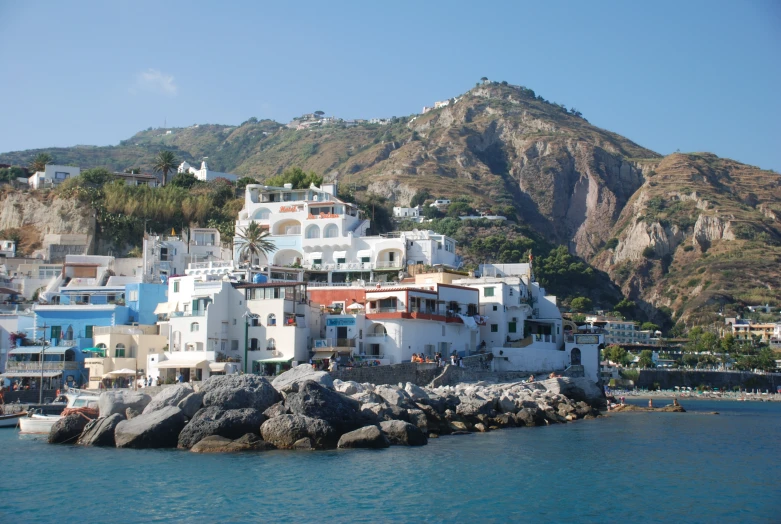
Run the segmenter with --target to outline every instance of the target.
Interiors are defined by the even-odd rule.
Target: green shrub
[[[689,252],[694,250],[694,247],[691,245],[687,245],[683,247],[683,251],[685,252]]]
[[[652,246],[647,246],[642,252],[642,256],[646,258],[652,259],[656,256],[656,252],[654,247]]]
[[[610,238],[606,243],[605,248],[608,249],[614,249],[617,247],[618,243],[619,242],[617,238]]]

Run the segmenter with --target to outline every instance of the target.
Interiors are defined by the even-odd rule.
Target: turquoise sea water
[[[202,455],[172,450],[143,451],[55,446],[19,435],[13,430],[0,430],[3,455],[0,482],[0,522],[46,523],[64,521],[86,523],[113,522],[488,522],[530,521],[549,522],[781,522],[781,404],[692,401],[682,403],[691,413],[624,413],[597,420],[539,428],[509,429],[488,433],[432,439],[426,447],[318,452],[273,452],[233,455]]]

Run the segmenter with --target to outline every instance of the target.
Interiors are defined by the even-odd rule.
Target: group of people
[[[37,385],[35,381],[31,381],[24,385],[18,381],[14,381],[9,388],[13,391],[33,390],[37,390]]]
[[[413,353],[411,359],[411,363],[436,363],[438,367],[444,367],[448,362],[452,365],[464,368],[463,359],[455,352],[446,360],[440,352],[436,352],[433,359],[429,356],[422,354]]]

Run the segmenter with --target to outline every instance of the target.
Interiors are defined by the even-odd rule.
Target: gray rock
[[[295,384],[301,383],[305,381],[310,380],[329,388],[334,388],[334,380],[328,372],[322,371],[316,371],[310,364],[299,364],[299,365],[277,376],[272,383],[273,387],[279,391],[286,389]]]
[[[108,391],[100,394],[98,402],[99,417],[107,417],[116,413],[125,415],[127,408],[131,408],[137,411],[143,411],[146,406],[150,403],[151,397],[143,393],[131,391]]]
[[[497,407],[500,412],[505,413],[516,413],[519,409],[515,401],[511,398],[505,395],[502,395],[497,402]]]
[[[79,413],[73,413],[57,420],[51,428],[49,433],[48,440],[49,444],[76,444],[78,438],[82,433],[87,424],[91,420]]]
[[[355,400],[327,388],[318,383],[311,381],[307,381],[299,384],[297,392],[288,393],[285,400],[285,405],[291,413],[323,420],[333,427],[340,435],[367,425],[367,420],[360,410],[360,404]]]
[[[379,403],[385,403],[384,399],[378,395],[372,392],[366,391],[362,392],[356,393],[350,396],[362,404]]]
[[[313,450],[315,449],[310,438],[306,437],[300,439],[293,444],[293,449],[302,450]]]
[[[127,407],[125,411],[125,418],[129,420],[141,414],[141,412],[140,411],[130,407]]]
[[[384,421],[380,423],[380,430],[387,436],[391,444],[396,445],[402,445],[417,446],[427,444],[427,436],[417,427],[407,422],[399,421]]]
[[[182,411],[174,406],[168,406],[156,411],[140,415],[131,420],[123,420],[116,426],[115,433],[116,446],[120,448],[171,448],[176,447],[179,435],[186,423],[186,419]]]
[[[273,418],[280,415],[289,414],[288,410],[284,403],[281,401],[271,406],[262,413],[267,418]]]
[[[456,414],[463,416],[469,416],[473,417],[480,415],[495,416],[495,411],[493,407],[493,401],[489,400],[484,400],[468,397],[459,397],[460,402],[456,409]]]
[[[251,408],[224,410],[215,406],[211,406],[199,410],[181,432],[178,437],[178,448],[188,449],[208,436],[216,435],[231,439],[236,439],[247,433],[259,434],[259,428],[266,419],[264,415],[258,410]]]
[[[163,408],[169,406],[177,406],[181,401],[194,392],[193,386],[186,383],[166,387],[153,397],[150,403],[144,408],[143,413],[146,414]]]
[[[404,390],[395,386],[379,385],[375,387],[375,393],[382,397],[388,404],[404,408],[414,407],[414,402],[408,393]]]
[[[201,390],[203,394],[203,403],[205,407],[214,406],[226,409],[254,408],[261,412],[283,399],[278,391],[263,377],[255,375],[228,375],[226,376],[212,376],[202,385]]]
[[[424,434],[428,434],[429,430],[427,417],[423,410],[417,409],[408,409],[407,412],[409,422],[418,427]]]
[[[383,401],[379,404],[371,403],[361,405],[361,412],[367,421],[374,421],[370,423],[376,423],[382,420],[400,420],[409,421],[409,416],[406,410],[397,406],[392,406]]]
[[[334,389],[339,392],[349,396],[365,392],[363,388],[359,383],[352,381],[343,381],[336,379],[334,381]]]
[[[414,402],[418,402],[425,399],[429,399],[429,394],[422,388],[408,381],[405,385],[404,389]]]
[[[390,442],[386,435],[382,433],[377,426],[371,425],[344,434],[339,440],[337,448],[371,448],[375,449],[382,448],[386,448],[390,446]]]
[[[537,425],[536,420],[535,413],[532,409],[528,408],[523,408],[515,414],[516,425],[522,426],[533,427]]]
[[[236,440],[232,440],[227,438],[215,435],[206,437],[197,443],[191,448],[191,452],[202,453],[224,453],[254,451],[265,451],[274,447],[265,442],[256,435],[248,434]]]
[[[186,417],[192,419],[201,408],[203,404],[203,393],[199,392],[195,392],[185,397],[185,398],[178,402],[177,406],[181,409]]]
[[[309,438],[314,449],[332,449],[337,445],[338,435],[334,428],[324,421],[300,415],[282,415],[268,420],[262,424],[260,429],[263,440],[281,449],[293,449],[295,445],[300,439]]]
[[[572,378],[565,377],[561,378],[549,379],[538,382],[551,393],[556,394],[560,394],[574,401],[584,401],[589,405],[597,409],[605,407],[606,401],[603,390],[593,382],[586,378]]]
[[[116,427],[123,419],[122,415],[116,413],[107,417],[95,419],[86,425],[78,441],[78,445],[93,446],[104,446],[115,447],[115,431]]]

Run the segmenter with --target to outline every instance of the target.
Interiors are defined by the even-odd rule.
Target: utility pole
[[[29,328],[34,333],[41,329],[43,330],[42,345],[40,356],[41,375],[40,376],[39,399],[39,404],[42,404],[43,394],[44,363],[44,357],[46,346],[46,341],[45,336],[47,327],[50,327],[45,324],[39,328]]]

